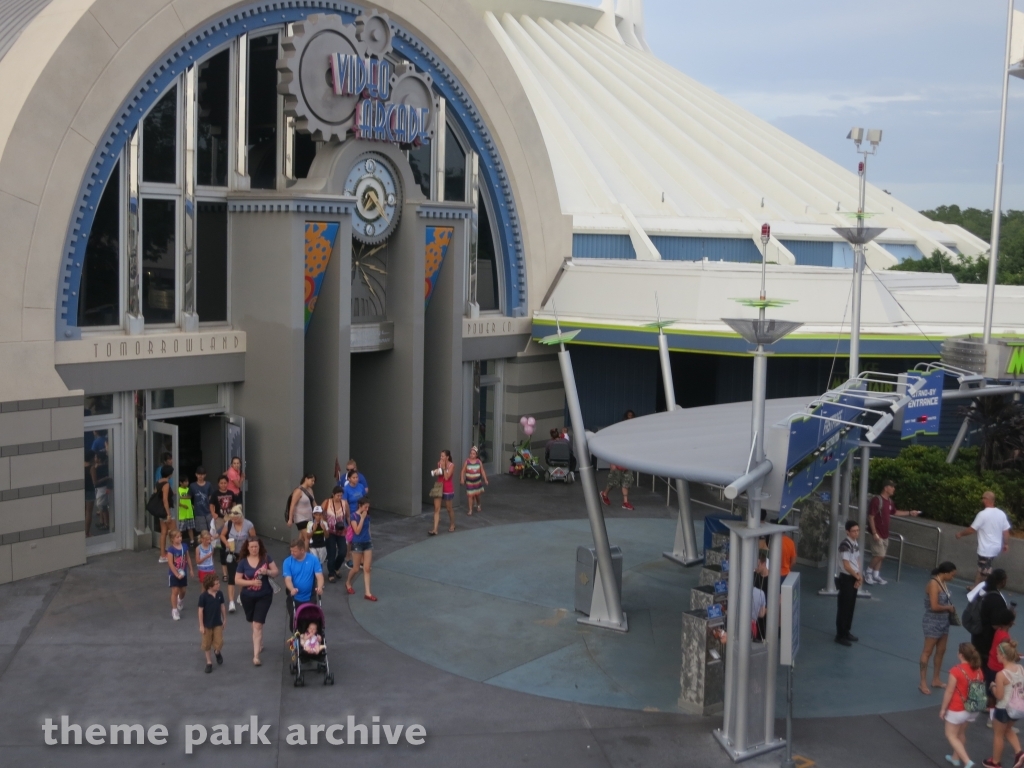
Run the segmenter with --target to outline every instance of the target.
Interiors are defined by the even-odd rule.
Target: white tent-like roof
[[[569,3],[515,0],[474,0],[522,81],[541,126],[555,173],[563,213],[571,215],[576,233],[629,234],[638,260],[662,258],[649,236],[759,238],[761,222],[770,221],[774,232],[768,259],[791,265],[795,258],[782,241],[840,241],[831,228],[851,225],[848,212],[857,210],[858,176],[657,59],[644,42],[641,2],[620,0],[617,14],[605,2],[601,9],[585,9]],[[882,269],[903,259],[885,244],[914,246],[925,255],[936,249],[972,254],[984,253],[988,245],[959,227],[933,222],[885,192],[869,185],[866,209],[876,214],[870,223],[888,229],[880,243],[869,248],[868,264]]]

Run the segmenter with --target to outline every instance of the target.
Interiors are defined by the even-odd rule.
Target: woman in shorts
[[[364,582],[364,599],[375,602],[379,599],[371,592],[371,579],[373,552],[370,531],[370,503],[369,498],[365,496],[357,502],[357,508],[351,511],[350,525],[353,533],[351,544],[353,563],[346,580],[346,592],[351,595],[355,592],[352,583],[355,577],[362,571]]]
[[[278,575],[279,570],[260,539],[250,537],[245,544],[247,552],[243,553],[237,564],[235,579],[235,584],[240,589],[240,600],[246,619],[252,626],[253,652],[253,666],[261,666],[260,654],[263,649],[263,629],[273,598],[273,590],[268,578]]]
[[[954,752],[946,757],[946,761],[954,765],[970,768],[973,764],[966,752],[965,741],[967,726],[978,718],[979,711],[967,711],[967,705],[970,683],[985,683],[981,668],[981,659],[975,647],[970,643],[960,643],[958,650],[959,664],[950,670],[939,715],[945,724],[945,735]]]
[[[236,609],[235,596],[235,579],[238,560],[247,552],[246,543],[249,538],[257,536],[253,523],[244,518],[241,505],[237,505],[230,510],[228,521],[221,532],[221,541],[226,551],[225,558],[227,569],[227,578],[229,597],[228,609],[229,613],[234,613]]]
[[[922,624],[924,639],[924,646],[920,659],[920,681],[919,690],[926,695],[931,695],[931,690],[927,684],[927,674],[929,663],[934,653],[934,670],[932,680],[932,687],[943,687],[940,677],[943,659],[946,650],[951,616],[956,610],[952,604],[948,584],[956,576],[956,565],[946,560],[931,572],[932,577],[926,586],[924,601],[925,608]]]
[[[1019,662],[1020,658],[1016,642],[1008,638],[998,645],[997,652],[1002,668],[997,674],[991,690],[996,700],[995,708],[993,712],[993,748],[992,757],[983,761],[983,766],[992,767],[1000,765],[1005,742],[1009,742],[1014,751],[1014,768],[1024,765],[1024,756],[1019,739],[1012,725],[1017,721],[1009,716],[1008,707],[1015,688],[1019,697],[1024,691],[1024,669]]]

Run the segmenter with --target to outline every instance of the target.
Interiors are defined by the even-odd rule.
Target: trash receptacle
[[[579,546],[577,550],[574,610],[589,615],[592,602],[594,583],[596,579],[597,567],[596,549],[593,547]],[[611,546],[610,550],[617,591],[621,598],[622,586],[622,549],[618,546]]]
[[[713,549],[712,535],[718,533],[729,534],[729,529],[725,524],[726,521],[743,522],[744,518],[732,515],[716,513],[712,513],[707,515],[704,519],[704,552]]]

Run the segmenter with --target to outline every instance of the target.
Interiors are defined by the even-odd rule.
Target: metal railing
[[[930,529],[934,531],[936,535],[936,540],[934,548],[924,545],[911,542],[906,542],[906,546],[912,547],[924,550],[928,552],[934,551],[935,554],[934,567],[938,567],[940,560],[940,555],[942,531],[941,527],[933,523],[922,521],[918,519],[909,517],[899,517],[893,516],[890,522],[895,522],[904,523]]]
[[[886,560],[897,560],[898,564],[896,581],[899,582],[901,578],[904,548],[906,545],[905,539],[901,534],[890,531],[890,538],[898,538],[900,545],[898,557],[887,553]]]

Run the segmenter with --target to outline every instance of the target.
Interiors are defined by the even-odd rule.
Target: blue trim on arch
[[[349,24],[365,10],[356,5],[328,0],[279,0],[238,9],[197,29],[167,52],[140,81],[131,95],[127,98],[99,144],[80,187],[77,205],[68,229],[57,292],[56,339],[61,340],[80,338],[82,330],[77,326],[78,296],[86,245],[101,195],[123,148],[143,116],[175,78],[211,50],[245,33],[276,24],[298,21],[314,13],[338,13]],[[451,105],[448,111],[481,159],[480,170],[499,234],[505,271],[505,296],[507,315],[524,315],[527,307],[525,265],[519,219],[508,176],[494,140],[465,89],[446,65],[417,38],[392,21],[395,50],[433,78],[435,87]]]

